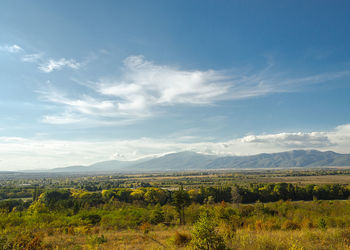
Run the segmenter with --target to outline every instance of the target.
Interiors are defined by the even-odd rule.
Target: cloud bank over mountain
[[[0,137],[0,153],[1,157],[0,170],[9,170],[47,168],[63,167],[69,165],[88,165],[98,161],[111,160],[133,160],[151,156],[158,156],[173,152],[190,151],[207,154],[223,156],[228,155],[252,155],[262,153],[269,153],[285,151],[296,149],[314,149],[324,151],[331,150],[340,153],[350,153],[350,124],[345,124],[337,127],[331,131],[313,132],[308,133],[302,132],[255,135],[248,135],[244,137],[225,141],[204,141],[198,142],[198,137],[194,143],[187,139],[183,141],[177,138],[154,139],[150,138],[143,138],[131,140],[80,141],[31,139],[12,137]]]

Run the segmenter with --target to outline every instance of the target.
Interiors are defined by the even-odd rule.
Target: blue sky
[[[88,164],[108,159],[131,160],[146,156],[186,150],[219,155],[242,155],[298,149],[332,150],[350,154],[350,18],[348,14],[350,3],[346,1],[187,1],[1,1],[0,9],[0,170],[50,168],[78,164]]]

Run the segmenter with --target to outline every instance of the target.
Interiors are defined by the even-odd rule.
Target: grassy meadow
[[[10,178],[2,181],[0,188],[0,249],[350,249],[350,189],[345,180],[349,177],[347,170],[272,171],[241,173],[173,173],[162,174],[115,176],[82,176],[42,178]],[[323,178],[329,181],[317,183]],[[301,179],[305,181],[291,181]]]

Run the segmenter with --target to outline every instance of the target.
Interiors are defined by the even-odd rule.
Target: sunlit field
[[[157,173],[144,175],[80,176],[11,177],[1,181],[0,194],[2,198],[0,202],[0,249],[347,249],[350,245],[350,202],[347,200],[350,194],[350,186],[340,181],[348,178],[348,170],[331,170],[308,170],[298,171],[282,170],[255,172],[187,173]],[[323,178],[328,181],[315,184]],[[278,179],[285,182],[273,182]]]

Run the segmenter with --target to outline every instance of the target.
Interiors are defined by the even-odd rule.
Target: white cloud
[[[80,63],[73,59],[59,58],[61,59],[48,59],[44,57],[42,53],[27,53],[29,54],[22,55],[20,59],[21,59],[22,62],[33,63],[37,64],[39,70],[45,72],[45,73],[49,73],[55,70],[60,70],[64,68],[78,69],[83,65]],[[18,45],[14,44],[12,45],[0,45],[0,51],[4,51],[9,53],[13,53],[26,52],[23,48]]]
[[[154,112],[154,107],[179,104],[195,104],[200,105],[212,103],[218,97],[226,92],[229,85],[225,82],[227,77],[221,73],[213,71],[184,71],[166,66],[157,66],[150,62],[146,61],[140,56],[128,57],[125,61],[125,69],[121,80],[115,81],[100,81],[94,85],[93,90],[103,98],[94,98],[90,96],[84,95],[77,98],[70,98],[56,90],[45,91],[41,91],[42,96],[48,101],[65,105],[69,111],[90,116],[111,117],[126,119],[135,118],[143,118],[151,116]]]
[[[112,81],[101,81],[96,84],[95,90],[106,98],[113,98],[118,114],[124,115],[144,117],[144,114],[150,114],[155,107],[160,107],[170,105],[181,104],[202,105],[211,103],[225,93],[230,86],[225,82],[228,78],[222,73],[211,70],[207,71],[187,71],[168,66],[160,66],[146,60],[141,56],[130,56],[124,62],[124,70],[121,79]]]
[[[341,153],[350,153],[350,124],[346,124],[337,127],[330,131],[281,133],[275,134],[251,135],[226,141],[217,142],[207,141],[198,142],[198,137],[195,142],[191,142],[191,140],[179,142],[176,138],[157,139],[143,138],[132,140],[85,141],[54,140],[32,139],[13,137],[0,137],[0,153],[1,157],[0,170],[7,170],[62,167],[72,165],[91,164],[95,162],[112,159],[127,160],[137,159],[148,156],[161,155],[171,152],[192,151],[209,154],[224,155],[249,155],[261,153],[269,153],[300,149],[332,150]]]
[[[52,124],[56,124],[60,125],[67,124],[77,123],[81,121],[75,117],[71,114],[67,113],[56,116],[54,115],[48,115],[43,117],[42,121],[45,123]]]
[[[328,147],[334,145],[329,139],[327,133],[318,132],[306,133],[299,132],[297,133],[284,133],[264,135],[259,135],[257,136],[253,135],[242,138],[242,142],[247,143],[262,144],[267,145],[265,144],[278,145],[287,148],[296,148],[300,147],[302,148],[313,147],[317,147],[321,148],[324,147]]]
[[[79,69],[81,65],[79,63],[72,59],[68,59],[70,60],[63,58],[57,60],[51,59],[50,58],[47,62],[40,64],[39,69],[44,72],[48,73],[53,71],[56,70],[60,70],[65,67],[67,67],[73,69]]]
[[[33,53],[35,54],[27,54],[25,55],[20,59],[24,62],[28,62],[33,63],[39,61],[41,59],[42,55],[38,53]]]
[[[68,122],[71,121],[75,123],[78,119],[83,121],[90,120],[96,118],[109,118],[122,117],[126,120],[130,120],[131,110],[129,109],[125,113],[125,107],[116,101],[112,100],[98,100],[89,96],[85,96],[85,95],[78,99],[72,99],[68,98],[63,94],[52,90],[48,92],[40,91],[42,96],[45,100],[59,104],[65,105],[67,107],[67,111],[64,114],[54,115],[56,117],[67,117],[67,114],[69,114],[69,119],[64,119]],[[132,116],[137,118],[146,117],[149,115],[146,111],[142,113],[137,112]],[[54,119],[50,119],[50,123],[54,123]],[[59,122],[58,124],[65,124]],[[42,121],[48,121],[47,119]]]
[[[16,53],[21,52],[24,50],[21,47],[15,44],[11,45],[6,45],[0,46],[0,51],[3,51],[11,53]]]
[[[168,66],[160,66],[146,60],[141,56],[130,56],[124,62],[125,68],[123,78],[120,80],[112,82],[102,82],[98,83],[98,91],[103,94],[117,97],[122,99],[127,104],[132,104],[136,100],[141,98],[145,101],[144,105],[168,105],[181,103],[192,104],[206,104],[210,103],[217,98],[227,92],[229,84],[224,82],[229,79],[224,73],[212,70],[204,71],[187,71]]]
[[[219,101],[243,99],[275,93],[298,91],[305,85],[327,81],[350,75],[350,71],[334,72],[298,78],[285,77],[281,74],[271,73],[271,64],[261,71],[253,73],[243,71],[236,73],[228,71],[208,70],[204,71],[198,70],[184,70],[177,67],[165,65],[159,65],[147,60],[142,56],[130,56],[124,60],[124,66],[119,78],[103,79],[95,83],[86,84],[94,94],[86,95],[74,95],[78,97],[70,97],[66,94],[57,95],[56,90],[51,93],[47,91],[42,93],[47,101],[57,103],[65,106],[68,112],[81,118],[81,115],[89,116],[98,119],[98,117],[113,117],[117,119],[143,119],[163,110],[168,106],[181,105],[212,105]],[[51,60],[40,69],[47,72],[65,67],[77,68],[81,65],[71,60],[62,59],[57,61]]]

